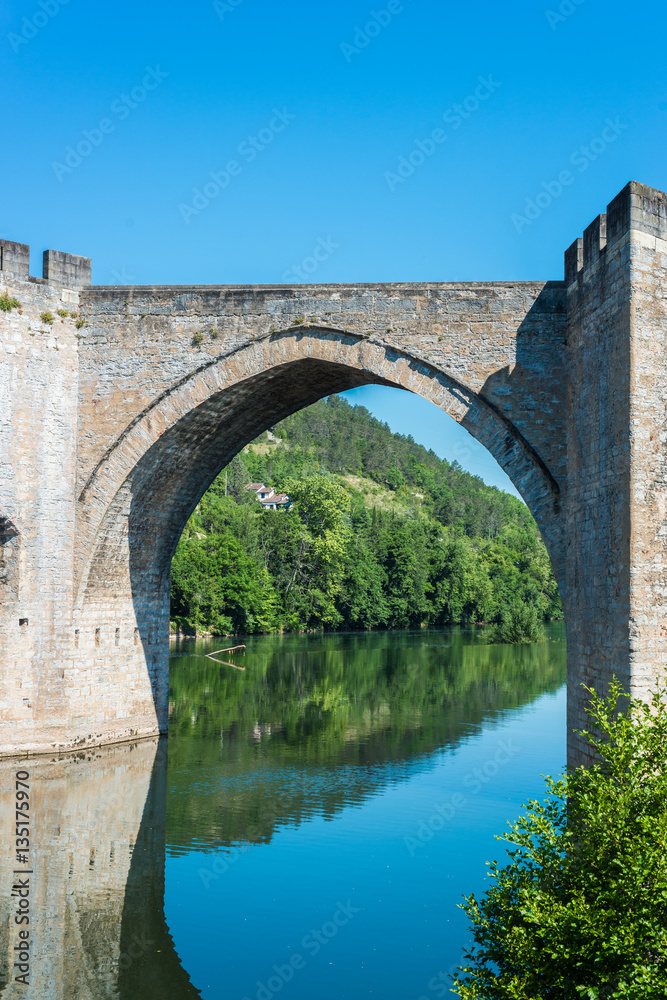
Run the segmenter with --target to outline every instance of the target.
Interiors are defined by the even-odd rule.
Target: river
[[[175,642],[170,663],[170,737],[58,758],[2,763],[0,934],[0,997],[4,1000],[183,1000],[200,996],[217,1000],[355,1000],[373,996],[388,1000],[423,1000],[450,995],[448,977],[469,937],[466,920],[458,906],[464,893],[484,892],[487,860],[503,857],[503,846],[494,839],[529,798],[543,795],[543,774],[561,772],[565,763],[565,644],[562,624],[548,626],[548,642],[527,646],[492,646],[484,629],[269,637]],[[29,988],[13,982],[11,955],[16,944],[13,817],[14,771],[29,768],[33,815],[30,895],[32,943]],[[204,654],[238,642],[247,646],[214,662]]]

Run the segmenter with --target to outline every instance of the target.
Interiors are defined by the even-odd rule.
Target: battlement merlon
[[[585,231],[583,236],[574,241],[565,253],[565,282],[569,287],[588,269],[596,265],[608,247],[615,245],[631,230],[639,231],[647,235],[667,241],[667,194],[632,180],[607,207],[607,212],[597,217]]]
[[[50,250],[45,250],[43,256],[43,277],[49,284],[78,291],[91,285],[91,258]]]
[[[30,246],[3,239],[0,243],[0,279],[29,281],[29,274]]]
[[[91,259],[76,255],[46,249],[43,255],[43,278],[32,278],[29,273],[30,257],[30,245],[2,239],[0,243],[0,281],[31,281],[39,284],[45,283],[55,287],[78,291],[91,285]]]

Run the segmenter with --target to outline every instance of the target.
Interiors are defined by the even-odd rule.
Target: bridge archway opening
[[[81,495],[81,548],[78,565],[79,580],[78,617],[98,620],[111,607],[130,623],[120,633],[133,630],[136,645],[142,646],[161,729],[165,727],[168,666],[169,588],[171,561],[183,529],[202,496],[220,472],[247,444],[284,418],[326,396],[370,384],[400,387],[423,397],[457,420],[488,450],[512,480],[536,520],[546,544],[559,585],[564,581],[564,554],[559,526],[560,500],[558,484],[521,432],[481,393],[417,359],[372,340],[341,332],[314,328],[287,331],[254,342],[234,354],[209,362],[147,408],[116,442],[89,479]],[[108,624],[118,636],[118,625]]]

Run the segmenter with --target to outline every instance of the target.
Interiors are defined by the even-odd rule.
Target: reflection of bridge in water
[[[0,1000],[187,1000],[200,996],[183,967],[167,924],[164,907],[166,830],[169,815],[169,854],[203,852],[190,903],[195,911],[198,892],[226,869],[230,850],[242,843],[269,843],[280,826],[302,824],[317,814],[329,818],[425,768],[445,748],[453,748],[507,711],[530,703],[544,691],[555,691],[565,682],[565,647],[561,642],[517,647],[474,645],[455,629],[444,645],[430,647],[427,637],[404,635],[338,637],[318,639],[319,655],[313,656],[305,639],[289,637],[259,644],[267,653],[253,651],[246,674],[209,667],[202,656],[177,660],[172,669],[172,722],[169,814],[167,808],[167,741],[154,739],[60,757],[0,762]],[[13,919],[16,902],[10,895],[15,856],[14,819],[14,774],[24,766],[30,771],[32,826],[31,937],[33,941],[29,989],[13,982],[13,950],[19,939]]]
[[[181,965],[164,917],[164,867],[166,799],[166,741],[150,741],[57,760],[35,759],[29,761],[32,807],[34,816],[31,899],[32,958],[29,988],[14,982],[13,953],[18,937],[14,920],[15,900],[8,896],[12,883],[4,876],[0,899],[0,997],[4,1000],[161,1000],[186,1000],[200,996]],[[12,830],[16,761],[5,761],[0,769],[3,790],[0,801],[3,832]],[[15,870],[15,841],[6,834],[0,844],[3,874]]]

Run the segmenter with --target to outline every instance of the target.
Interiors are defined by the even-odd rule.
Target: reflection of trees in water
[[[248,640],[244,674],[214,664],[202,656],[182,655],[194,645],[185,646],[172,664],[170,679],[170,794],[168,812],[168,841],[172,851],[184,847],[269,841],[277,825],[302,821],[316,813],[331,816],[346,805],[363,800],[389,782],[404,779],[440,748],[454,745],[484,721],[522,705],[565,682],[565,646],[562,641],[522,646],[485,645],[483,629],[473,634],[456,629],[446,633],[386,633]],[[549,629],[553,638],[563,640],[562,624]],[[211,648],[210,644],[197,643],[197,653]],[[189,793],[196,781],[197,795]]]
[[[463,645],[463,636],[454,634],[447,649],[438,635],[345,637],[259,641],[249,648],[245,675],[197,658],[178,660],[172,672],[172,739],[170,743],[170,840],[175,849],[192,846],[192,838],[217,844],[269,840],[276,826],[305,818],[316,812],[332,817],[346,803],[362,800],[388,782],[407,774],[432,751],[465,738],[480,722],[559,686],[564,679],[564,644],[515,648]],[[29,989],[12,982],[14,934],[11,880],[15,857],[13,776],[18,762],[0,761],[0,872],[0,999],[7,1000],[190,1000],[199,996],[180,963],[164,917],[164,867],[167,765],[166,742],[153,740],[53,759],[33,758],[25,765],[31,772],[34,855],[31,906],[34,948]]]
[[[16,848],[11,834],[14,804],[13,778],[18,766],[16,761],[0,762],[0,819],[4,833],[0,847],[2,882],[0,889],[0,997],[4,1000],[159,1000],[185,1000],[199,996],[180,964],[164,919],[164,836],[166,763],[165,740],[158,752],[158,740],[126,745],[53,759],[33,758],[19,765],[30,770],[32,815],[31,942],[30,987],[13,983],[13,948],[17,941],[13,917],[16,901],[10,896]]]

